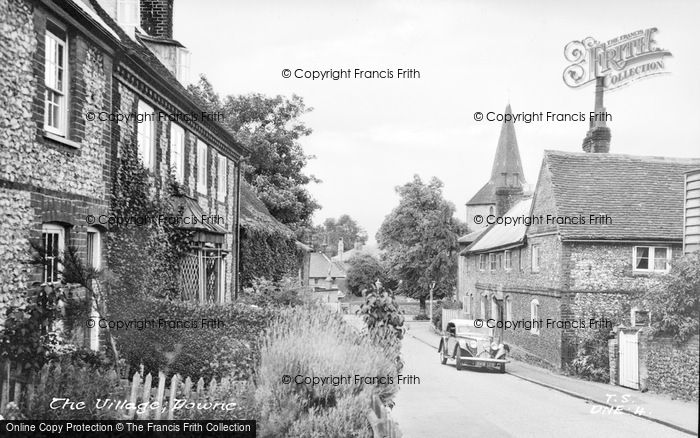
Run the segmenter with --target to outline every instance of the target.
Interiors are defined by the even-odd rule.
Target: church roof
[[[579,153],[546,150],[544,164],[550,173],[556,213],[560,217],[573,217],[584,216],[586,224],[559,224],[559,231],[562,239],[629,240],[683,240],[684,173],[700,166],[700,159],[640,156],[604,153]],[[611,223],[603,225],[588,223],[590,215],[609,215]]]
[[[473,253],[491,251],[498,249],[503,249],[518,245],[524,242],[527,227],[524,222],[516,224],[496,224],[489,227],[487,232],[468,248],[466,252]],[[504,216],[514,218],[528,215],[531,206],[532,198],[528,198],[520,201],[511,208]]]
[[[519,184],[526,185],[513,121],[504,121],[501,126],[501,130],[496,151],[492,167],[491,178],[466,204],[471,205],[496,204],[495,190],[498,184],[503,184],[503,174],[507,174],[509,179],[517,174]],[[511,106],[508,104],[505,111],[505,115],[512,114]],[[511,179],[507,183],[511,185]]]

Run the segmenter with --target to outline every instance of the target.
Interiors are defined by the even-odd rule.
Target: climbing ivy
[[[143,165],[134,147],[129,146],[122,148],[113,186],[111,202],[110,217],[123,219],[112,226],[106,236],[106,253],[109,267],[116,277],[116,284],[113,289],[120,297],[138,295],[175,298],[178,294],[178,275],[180,263],[188,249],[191,232],[178,227],[175,222],[158,219],[181,216],[184,208],[176,204],[174,197],[182,194],[182,189],[170,174],[163,181],[149,172]]]

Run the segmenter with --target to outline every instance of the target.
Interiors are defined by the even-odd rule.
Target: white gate
[[[638,345],[638,332],[626,332],[622,330],[619,333],[619,385],[634,389],[639,389]]]

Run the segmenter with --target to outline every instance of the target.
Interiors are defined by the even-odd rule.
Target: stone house
[[[211,222],[194,225],[191,254],[180,272],[183,298],[200,301],[227,302],[235,297],[237,286],[240,160],[247,151],[217,121],[217,115],[206,114],[202,105],[186,88],[190,53],[172,37],[173,0],[72,0],[61,2],[15,0],[0,3],[0,84],[3,90],[0,110],[0,303],[12,302],[29,285],[60,281],[61,269],[57,256],[69,246],[76,248],[87,266],[104,267],[102,239],[109,230],[109,204],[117,161],[123,148],[136,148],[151,177],[163,181],[170,171],[183,188],[181,203],[186,215],[216,218]],[[30,265],[30,241],[40,241],[47,261],[41,270]],[[96,332],[89,335],[93,347],[97,341]]]
[[[629,321],[635,294],[643,290],[667,272],[674,259],[682,256],[684,197],[684,173],[700,165],[700,159],[684,159],[609,154],[610,132],[604,122],[592,123],[583,145],[584,152],[545,151],[533,199],[506,197],[496,216],[513,221],[495,223],[475,237],[464,242],[459,261],[458,295],[467,314],[475,318],[493,319],[493,323],[520,322],[521,327],[499,330],[514,356],[545,367],[560,369],[576,354],[577,335],[591,328],[592,319],[610,328]],[[602,85],[596,91],[596,111],[602,111]],[[532,321],[543,323],[524,328],[524,323]]]

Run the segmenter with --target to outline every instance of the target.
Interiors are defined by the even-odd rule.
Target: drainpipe
[[[237,300],[240,288],[240,236],[241,238],[240,228],[241,192],[241,183],[242,165],[246,158],[245,156],[238,161],[236,180],[236,186],[237,194],[235,228],[235,234],[236,238],[235,247],[235,265],[234,288],[234,300]]]

